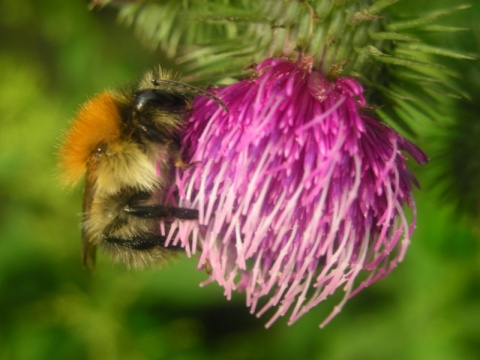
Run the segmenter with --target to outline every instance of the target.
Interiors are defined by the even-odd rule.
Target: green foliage
[[[469,97],[455,99],[455,105],[453,109],[453,117],[440,129],[430,134],[433,152],[437,155],[432,165],[432,182],[441,193],[440,197],[444,202],[454,204],[456,214],[468,217],[479,234],[480,232],[480,192],[479,188],[480,180],[480,149],[478,145],[480,137],[480,105],[478,101],[478,94],[480,94],[480,62],[467,63],[463,68],[463,90]],[[480,45],[477,46],[480,54]]]
[[[457,12],[467,10],[470,5],[459,5],[440,10],[427,10],[422,14],[408,12],[398,0],[364,1],[304,0],[278,1],[274,0],[256,1],[210,0],[160,1],[130,1],[120,6],[119,19],[135,29],[145,43],[154,48],[158,47],[181,68],[189,80],[204,84],[228,83],[245,76],[253,65],[273,56],[298,57],[298,52],[313,56],[326,74],[340,63],[344,64],[344,75],[358,77],[370,90],[370,101],[380,108],[379,114],[412,134],[416,119],[412,118],[411,108],[432,119],[441,118],[443,111],[427,110],[425,105],[441,101],[437,93],[449,93],[453,96],[460,96],[446,72],[430,72],[431,68],[442,68],[436,57],[441,56],[459,59],[473,59],[459,51],[445,48],[441,44],[433,45],[425,42],[425,31],[436,31],[438,37],[444,32],[460,31],[458,27],[442,26],[439,22]]]

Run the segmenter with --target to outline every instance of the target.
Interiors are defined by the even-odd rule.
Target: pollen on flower
[[[300,59],[297,63],[275,57],[258,65],[255,77],[217,89],[215,93],[229,108],[229,114],[208,98],[197,98],[182,141],[186,160],[197,165],[187,169],[178,169],[176,188],[180,196],[180,206],[199,209],[199,226],[177,224],[170,232],[173,242],[182,244],[189,254],[200,251],[199,268],[208,266],[211,270],[210,278],[205,283],[216,282],[224,288],[228,299],[233,291],[243,291],[252,313],[260,316],[268,311],[273,314],[267,326],[288,313],[289,325],[340,288],[345,292],[344,298],[322,325],[340,311],[345,301],[363,288],[387,275],[403,258],[415,225],[415,209],[411,190],[415,180],[406,166],[405,151],[421,164],[428,160],[422,152],[375,116],[367,111],[362,87],[356,79],[340,77],[331,81],[312,67],[310,59]],[[362,281],[357,280],[359,274],[366,274]]]

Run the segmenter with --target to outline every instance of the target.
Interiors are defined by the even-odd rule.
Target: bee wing
[[[94,185],[94,181],[87,171],[86,181],[85,186],[83,197],[83,202],[82,209],[83,213],[82,230],[82,261],[85,267],[92,271],[94,270],[95,266],[96,245],[91,241],[91,237],[89,233],[86,228],[86,222],[90,217],[92,203],[95,195]]]

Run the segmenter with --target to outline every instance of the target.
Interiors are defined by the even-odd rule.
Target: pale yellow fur
[[[100,161],[96,170],[96,193],[108,195],[114,194],[126,187],[130,187],[135,188],[141,191],[147,191],[151,192],[164,185],[164,180],[161,176],[157,176],[157,163],[161,162],[160,155],[162,150],[162,146],[153,144],[149,144],[149,149],[142,149],[140,144],[129,142],[119,142],[110,146],[104,154],[104,159]],[[164,171],[169,164],[163,164]]]

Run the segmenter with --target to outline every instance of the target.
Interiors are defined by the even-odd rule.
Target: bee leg
[[[167,219],[171,218],[188,219],[198,219],[198,210],[177,208],[157,205],[143,205],[145,201],[150,200],[152,195],[148,192],[133,192],[123,201],[120,212],[114,217],[104,229],[102,233],[102,238],[105,243],[115,247],[133,250],[144,251],[157,247],[164,247],[169,250],[176,251],[183,249],[179,246],[172,245],[166,246],[169,229],[165,235],[160,234],[160,228],[155,223],[154,219]],[[133,234],[122,230],[129,226],[129,224],[135,224],[139,221],[146,224],[140,226],[141,230]],[[173,240],[177,234],[178,230],[177,228],[171,236]],[[138,220],[131,218],[135,216]],[[167,228],[170,228],[167,223]]]
[[[145,204],[145,200],[149,200],[153,194],[146,192],[141,192],[141,191],[130,195],[123,208],[123,210],[126,214],[146,219],[169,219],[175,218],[183,220],[197,220],[199,216],[198,210],[194,209],[185,208],[162,205],[157,205]]]
[[[179,155],[178,153],[176,157],[175,156],[175,161],[174,166],[180,168],[184,170],[187,170],[194,167],[199,164],[200,164],[200,161],[196,161],[189,163],[185,163],[181,157],[180,153]]]
[[[105,240],[110,243],[124,248],[128,248],[134,250],[148,250],[158,246],[164,247],[170,250],[181,250],[181,247],[175,246],[170,246],[166,247],[165,244],[167,240],[167,236],[160,235],[156,234],[146,234],[142,236],[137,236],[129,239],[114,236],[106,238]]]
[[[131,237],[124,237],[117,235],[113,235],[114,232],[125,224],[125,220],[117,218],[107,226],[103,232],[104,241],[117,246],[134,250],[147,250],[157,246],[167,247],[165,245],[167,239],[167,235],[163,235],[156,233],[146,233]],[[168,250],[181,250],[180,246],[169,245]],[[175,237],[178,230],[177,230],[171,235]]]
[[[131,215],[144,218],[154,219],[171,218],[175,218],[183,220],[197,220],[199,216],[198,210],[185,208],[162,206],[164,205],[139,206],[135,206],[127,205],[124,209],[124,211]]]

